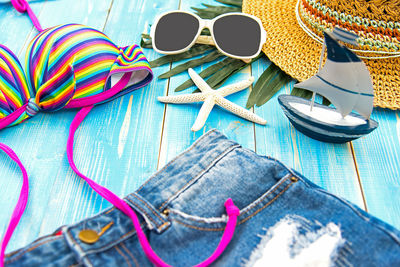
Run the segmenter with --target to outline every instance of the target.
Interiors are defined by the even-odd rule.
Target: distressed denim
[[[261,156],[228,139],[217,131],[213,130],[204,135],[189,148],[153,176],[136,191],[124,199],[139,214],[142,225],[154,250],[165,261],[174,266],[191,266],[200,262],[212,254],[221,238],[227,218],[225,214],[224,201],[230,197],[241,210],[234,237],[220,258],[215,262],[214,266],[400,266],[400,234],[396,229],[373,217],[349,202],[327,192],[273,158]],[[76,224],[61,227],[62,233],[42,237],[28,246],[7,255],[6,266],[151,266],[141,248],[130,220],[119,210],[112,208]],[[79,234],[82,230],[91,229],[99,233],[106,225],[111,225],[94,244],[88,244],[80,240]]]

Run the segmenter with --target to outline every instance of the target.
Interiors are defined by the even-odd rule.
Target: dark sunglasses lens
[[[261,30],[259,24],[253,19],[249,17],[240,15],[229,15],[216,20],[213,26],[214,37],[218,45],[223,51],[232,55],[243,57],[248,57],[255,56],[258,51],[260,45],[261,35]]]
[[[198,31],[199,27],[199,21],[193,16],[189,14],[177,12],[175,13],[170,13],[161,17],[156,26],[154,38],[154,41],[156,48],[162,51],[169,52],[177,51],[186,48],[194,39]]]

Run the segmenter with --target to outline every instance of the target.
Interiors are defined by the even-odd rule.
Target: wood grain
[[[364,193],[368,211],[375,216],[391,224],[399,229],[400,227],[400,132],[400,121],[399,112],[395,111],[380,109],[375,109],[372,115],[372,119],[379,121],[379,127],[369,135],[354,141],[353,142],[354,151],[360,177],[361,183]]]
[[[279,107],[275,97],[268,103],[254,111],[268,121],[267,126],[255,125],[219,108],[215,108],[201,131],[194,133],[189,130],[195,120],[201,104],[165,105],[156,100],[156,96],[191,92],[194,88],[175,93],[174,89],[189,77],[186,72],[167,80],[154,79],[150,85],[113,101],[94,108],[77,132],[75,159],[80,170],[96,181],[122,196],[134,191],[155,171],[185,149],[204,133],[212,128],[216,128],[245,147],[255,150],[260,154],[273,156],[302,173],[318,185],[363,207],[365,198],[367,211],[400,228],[399,160],[400,150],[400,121],[398,112],[383,110],[375,110],[373,116],[381,125],[375,132],[353,143],[353,151],[350,144],[340,145],[325,144],[311,139],[296,131],[290,124]],[[7,250],[11,251],[25,245],[41,235],[49,234],[63,224],[69,224],[97,213],[110,205],[93,191],[71,171],[66,158],[65,148],[69,126],[77,110],[65,110],[50,114],[39,114],[24,124],[1,131],[1,141],[13,148],[27,168],[31,184],[28,206]],[[32,1],[31,5],[44,27],[67,23],[78,23],[88,25],[103,31],[117,44],[122,46],[140,42],[140,33],[148,30],[156,15],[169,10],[180,9],[189,11],[192,6],[201,6],[198,0],[169,1],[157,0],[58,0],[54,1]],[[0,42],[11,48],[22,59],[27,45],[36,32],[26,15],[20,15],[8,3],[0,5]],[[20,173],[16,165],[0,153],[0,192],[2,208],[0,215],[1,235],[17,200],[21,184]],[[228,80],[227,84],[236,82],[252,75],[257,79],[269,64],[268,60],[260,60]],[[244,107],[250,90],[244,90],[227,98]],[[155,77],[171,68],[167,65],[153,69]],[[146,48],[143,53],[151,60],[161,56]],[[280,91],[286,93],[290,91],[293,81]],[[211,0],[203,0],[204,3],[217,4]],[[199,71],[210,64],[195,69]]]
[[[300,172],[310,180],[333,193],[343,197],[358,205],[362,208],[364,207],[356,170],[349,144],[329,144],[317,141],[310,138],[297,131],[288,121],[278,103],[277,96],[283,93],[289,94],[294,84],[293,80],[267,103],[261,107],[256,109],[256,113],[266,118],[269,123],[267,127],[256,126],[256,136],[257,152],[261,154],[266,154],[274,157],[282,161],[289,166]],[[262,59],[252,64],[252,71],[255,76],[260,76],[270,63],[266,60]]]
[[[39,236],[50,233],[63,224],[71,223],[97,213],[109,205],[72,172],[67,162],[65,151],[68,129],[76,111],[66,110],[50,114],[40,114],[22,125],[3,130],[1,134],[2,141],[14,149],[26,166],[29,175],[31,188],[28,207],[7,250],[10,251],[26,244]],[[166,82],[154,82],[142,89],[134,92],[111,102],[95,107],[77,132],[76,149],[75,157],[77,166],[86,174],[97,182],[106,186],[121,196],[133,191],[149,176],[156,170],[161,137],[164,106],[156,101],[156,96],[165,93]],[[125,45],[139,42],[141,33],[151,22],[157,13],[178,7],[178,1],[114,1],[108,0],[76,1],[73,5],[67,0],[45,2],[39,17],[43,27],[74,22],[88,25],[105,32],[116,44]],[[16,200],[20,184],[19,172],[10,161],[2,158],[0,176],[10,178],[1,180],[2,196],[9,196],[3,202],[7,209],[0,216],[0,225],[6,225]],[[20,14],[10,8],[9,22]],[[148,49],[145,53],[151,60],[156,55]],[[19,46],[23,46],[26,41],[33,38],[25,36]],[[28,24],[27,36],[33,27]],[[25,29],[25,23],[18,26]],[[37,9],[33,3],[32,9]],[[1,24],[4,17],[0,17]],[[21,35],[14,39],[19,40]]]
[[[255,150],[254,133],[254,124],[218,107],[214,107],[203,128],[197,132],[193,132],[190,130],[196,119],[202,103],[187,104],[179,105],[167,104],[166,109],[165,125],[160,154],[159,164],[161,167],[178,154],[184,150],[199,137],[210,129],[216,128],[230,138],[238,142],[244,147]],[[185,72],[170,78],[169,95],[182,94],[186,94],[194,90],[194,86],[178,93],[174,92],[174,89],[191,77]],[[245,106],[246,100],[249,93],[249,89],[247,89],[227,97],[231,101],[241,106]],[[250,74],[250,68],[247,68],[227,80],[226,84],[231,84],[248,78]],[[186,0],[181,2],[180,10],[193,11],[190,7],[197,7],[200,5],[199,1],[191,0]],[[209,63],[195,69],[198,73],[211,64]],[[216,4],[214,1],[209,0],[200,3]]]

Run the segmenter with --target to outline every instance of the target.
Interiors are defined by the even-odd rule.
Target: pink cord
[[[36,29],[40,32],[44,31],[43,30],[36,16],[30,7],[26,0],[11,0],[11,2],[14,7],[18,12],[22,13],[27,12],[32,22]]]
[[[11,159],[17,163],[21,170],[23,175],[23,182],[18,201],[11,216],[9,224],[7,228],[4,236],[1,243],[0,254],[0,267],[4,267],[4,256],[6,247],[13,233],[19,222],[26,207],[28,199],[29,189],[28,175],[23,165],[16,154],[7,146],[1,143],[0,144],[0,149],[4,151]]]
[[[138,238],[143,250],[151,262],[157,266],[164,267],[169,266],[154,252],[147,239],[145,234],[142,229],[138,218],[136,214],[130,206],[111,191],[95,182],[87,177],[78,170],[74,162],[73,155],[74,136],[77,129],[81,123],[94,106],[92,105],[83,108],[78,112],[71,124],[67,144],[67,155],[70,166],[75,172],[79,176],[85,180],[93,190],[103,197],[116,207],[127,215],[132,221],[137,233]],[[0,143],[0,149],[4,151],[12,159],[18,164],[21,169],[23,176],[23,183],[20,194],[19,199],[11,217],[10,222],[7,229],[1,244],[0,259],[0,267],[4,267],[4,257],[5,249],[15,229],[19,222],[27,204],[29,188],[28,181],[28,177],[25,169],[15,153],[11,149],[5,145]],[[228,199],[225,203],[226,211],[228,215],[228,220],[221,240],[216,249],[210,257],[196,266],[201,267],[208,266],[218,258],[223,252],[232,239],[237,223],[237,218],[240,213],[239,209],[234,205],[232,199]],[[129,76],[124,75],[123,78],[111,89],[119,90],[124,88],[129,81]],[[10,122],[1,120],[0,123],[6,124]],[[22,113],[26,107],[26,105],[21,108]],[[17,116],[21,111],[17,111],[14,115]]]
[[[78,170],[73,159],[73,152],[74,136],[77,129],[81,123],[90,111],[93,106],[83,108],[79,111],[71,124],[69,134],[67,145],[67,155],[70,166],[76,173],[79,176],[85,180],[93,190],[99,194],[124,213],[131,219],[136,230],[138,238],[143,250],[151,262],[157,266],[169,266],[154,252],[149,243],[144,232],[141,228],[140,223],[135,213],[126,202],[125,202],[108,189],[103,187],[87,177]],[[212,255],[204,261],[196,266],[202,267],[207,266],[216,260],[223,252],[231,240],[233,236],[239,214],[239,210],[233,203],[232,199],[228,199],[225,203],[226,211],[228,215],[228,221],[220,243]]]
[[[15,111],[7,116],[1,119],[0,120],[0,129],[2,129],[8,126],[13,123],[26,111],[26,107],[28,106],[28,103],[26,103]]]

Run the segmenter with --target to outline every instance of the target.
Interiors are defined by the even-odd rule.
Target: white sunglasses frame
[[[262,24],[261,20],[257,17],[249,14],[238,12],[233,12],[220,15],[210,20],[201,18],[197,15],[193,13],[185,11],[176,10],[174,11],[169,11],[162,14],[157,17],[153,25],[152,24],[150,35],[152,39],[152,46],[155,51],[159,53],[168,55],[182,53],[189,50],[195,43],[202,43],[211,44],[215,46],[221,53],[229,57],[242,60],[247,62],[253,58],[257,57],[261,51],[262,47],[266,41],[266,32]],[[246,16],[251,18],[255,20],[258,24],[260,28],[260,33],[261,35],[259,47],[256,53],[249,57],[238,56],[230,54],[221,49],[217,43],[214,36],[213,27],[215,21],[223,17],[231,15],[237,15]],[[196,18],[199,22],[199,27],[198,31],[193,40],[189,45],[182,49],[174,51],[162,51],[156,47],[154,38],[155,36],[155,30],[159,21],[162,17],[172,13],[182,13],[191,15]],[[200,36],[201,32],[204,28],[208,28],[211,34],[212,42],[206,41],[210,37],[205,35],[203,40],[199,42],[199,37],[204,37]]]

